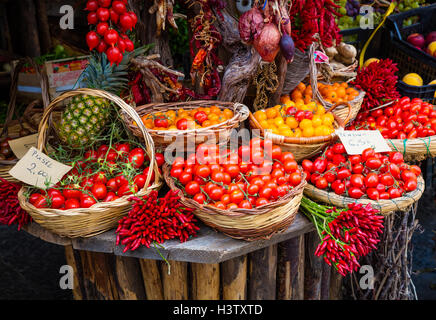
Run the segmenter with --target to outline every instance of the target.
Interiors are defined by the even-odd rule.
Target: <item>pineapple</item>
[[[106,126],[110,118],[111,103],[108,99],[87,95],[79,95],[73,97],[71,102],[67,106],[62,115],[61,120],[57,128],[58,135],[63,143],[74,148],[82,147],[90,144],[100,135]],[[125,54],[123,60],[118,66],[114,64],[111,66],[105,54],[95,55],[91,57],[88,65],[79,78],[78,82],[83,87],[105,90],[114,94],[119,95],[122,89],[127,88],[128,79],[127,79],[129,63],[130,59],[134,56],[144,53],[145,48],[139,48],[136,50]]]

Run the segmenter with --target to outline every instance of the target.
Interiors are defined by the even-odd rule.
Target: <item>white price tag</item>
[[[362,154],[363,150],[369,148],[373,148],[377,152],[388,152],[392,151],[381,134],[379,130],[358,130],[354,131],[346,130],[337,130],[336,133],[339,137],[349,155],[355,155]]]
[[[26,154],[31,147],[37,147],[37,144],[38,134],[35,134],[31,135],[12,140],[9,141],[9,146],[10,144],[11,149],[17,158],[20,159]]]
[[[64,175],[73,168],[58,162],[52,159],[34,147],[31,147],[30,149],[9,172],[13,177],[27,184],[44,189],[52,186],[61,180]]]

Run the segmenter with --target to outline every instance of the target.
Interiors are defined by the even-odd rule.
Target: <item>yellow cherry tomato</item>
[[[312,119],[312,126],[315,128],[321,126],[323,123],[321,116],[320,116],[316,114],[315,114]]]
[[[315,127],[314,130],[314,136],[323,136],[324,134],[324,127],[322,124],[321,126]]]
[[[296,119],[292,116],[288,117],[286,117],[285,123],[290,127],[288,128],[294,129],[298,128],[298,124],[299,125]]]
[[[259,122],[260,126],[265,129],[267,129],[269,126],[269,124],[267,120],[263,120]]]
[[[261,110],[259,110],[254,113],[254,115],[255,119],[259,122],[260,122],[267,119],[267,115],[266,115],[265,111]]]
[[[319,115],[324,115],[326,111],[325,110],[324,106],[323,106],[320,104],[317,105],[316,114]]]
[[[303,130],[310,127],[313,127],[312,122],[312,121],[308,119],[304,119],[300,122],[299,127],[299,128]]]
[[[274,120],[274,124],[278,127],[284,124],[284,122],[283,118],[279,116],[280,117],[276,117]]]
[[[314,135],[314,128],[311,126],[309,127],[304,128],[302,133],[303,137],[313,137]]]
[[[278,113],[276,109],[272,108],[269,108],[265,110],[266,114],[268,119],[272,119],[276,117],[277,117]]]
[[[300,128],[296,128],[294,131],[294,136],[297,137],[302,137],[302,130]]]
[[[233,118],[234,114],[232,110],[228,109],[224,109],[223,112],[223,114],[227,117],[225,118],[229,119]]]

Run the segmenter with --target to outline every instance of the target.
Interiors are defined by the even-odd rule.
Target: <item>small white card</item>
[[[29,151],[25,154],[9,172],[9,174],[18,180],[30,185],[40,188],[45,189],[52,186],[61,180],[64,175],[73,168],[58,162],[52,159],[34,147],[31,147]]]
[[[358,130],[354,131],[346,130],[336,130],[336,134],[338,135],[346,150],[349,155],[357,155],[362,154],[363,150],[369,148],[373,148],[377,152],[388,152],[392,151],[381,134],[379,130]]]
[[[32,147],[37,147],[37,144],[38,134],[35,134],[31,135],[12,140],[8,141],[11,149],[17,158],[20,159],[24,157],[24,156],[28,151]]]

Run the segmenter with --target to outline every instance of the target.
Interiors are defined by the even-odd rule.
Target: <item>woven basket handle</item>
[[[11,73],[10,100],[8,105],[8,109],[5,124],[4,122],[3,128],[0,134],[0,138],[1,137],[6,134],[7,135],[9,125],[12,120],[15,113],[16,106],[16,102],[18,87],[18,82],[19,74],[23,66],[27,63],[31,65],[35,70],[40,80],[40,84],[42,92],[42,97],[44,106],[48,105],[50,101],[48,89],[48,79],[44,67],[42,71],[41,71],[33,58],[27,57],[19,60],[14,66]],[[35,101],[29,104],[24,112],[24,117],[33,110]],[[32,122],[28,120],[29,124]]]
[[[332,113],[334,115],[335,119],[338,123],[338,124],[341,128],[345,128],[351,117],[352,111],[352,107],[350,103],[346,102],[339,102],[335,104],[328,110],[327,111]],[[342,105],[346,105],[348,109],[348,113],[346,118],[347,119],[343,120],[339,117],[338,117],[331,111]]]
[[[45,146],[50,117],[52,113],[58,104],[67,99],[79,95],[88,95],[95,96],[107,99],[114,103],[132,119],[135,121],[143,136],[145,142],[146,152],[150,160],[150,165],[149,169],[152,173],[154,170],[156,177],[156,181],[160,175],[155,159],[155,150],[154,143],[140,117],[134,109],[119,97],[105,91],[85,88],[65,92],[56,98],[45,108],[38,131],[38,138],[37,149],[46,151]],[[152,175],[147,175],[147,177],[144,189],[150,186],[150,182]]]

